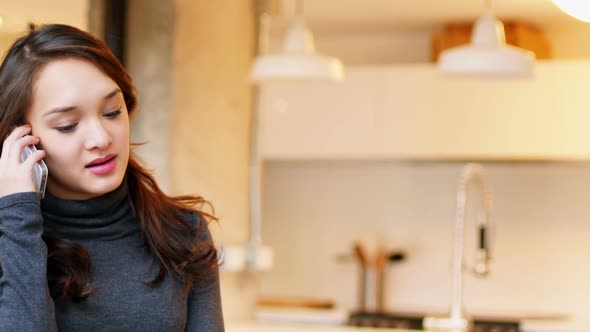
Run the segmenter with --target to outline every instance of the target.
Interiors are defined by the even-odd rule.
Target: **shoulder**
[[[207,222],[200,212],[193,210],[181,210],[180,213],[182,219],[195,228],[200,228],[204,226],[205,227],[207,226]]]
[[[200,212],[196,211],[188,211],[186,210],[181,212],[183,218],[188,224],[192,226],[197,236],[198,240],[206,242],[212,242],[211,235],[209,229],[208,222]]]

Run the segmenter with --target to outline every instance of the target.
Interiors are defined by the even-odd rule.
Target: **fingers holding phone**
[[[31,135],[31,127],[26,125],[17,127],[10,133],[4,141],[2,147],[2,152],[0,156],[0,197],[20,192],[36,191],[43,197],[45,189],[45,185],[47,178],[47,168],[42,159],[45,155],[44,150],[35,150],[34,145],[39,143],[39,139]]]

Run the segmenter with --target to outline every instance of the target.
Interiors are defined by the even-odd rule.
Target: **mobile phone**
[[[32,172],[33,180],[35,184],[38,193],[41,199],[44,198],[47,181],[48,173],[48,169],[43,159],[40,159],[35,165]],[[25,147],[21,156],[21,162],[25,161],[29,155],[38,150],[34,145],[30,145]]]

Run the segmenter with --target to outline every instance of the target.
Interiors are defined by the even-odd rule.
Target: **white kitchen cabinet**
[[[537,63],[536,76],[533,80],[484,80],[451,78],[441,75],[432,64],[400,65],[348,68],[346,82],[339,83],[296,84],[263,88],[260,102],[262,155],[264,159],[419,159],[423,160],[476,159],[505,160],[590,160],[590,61],[550,61]]]
[[[321,82],[274,85],[262,88],[259,100],[261,152],[264,159],[341,159],[374,158],[381,153],[379,146],[381,138],[376,128],[378,119],[376,115],[381,109],[382,102],[383,72],[374,70],[354,70],[346,73],[347,79],[342,82]]]
[[[542,160],[585,159],[590,158],[590,62],[552,62],[537,62],[535,79],[529,80],[483,80],[448,78],[439,73],[430,65],[400,66],[386,69],[383,105],[383,155],[390,158],[431,159],[538,159]]]

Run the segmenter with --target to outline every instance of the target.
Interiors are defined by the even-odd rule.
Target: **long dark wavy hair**
[[[171,197],[161,191],[150,172],[140,165],[135,155],[131,153],[126,172],[126,176],[130,199],[145,239],[146,248],[156,257],[160,267],[158,275],[152,280],[146,281],[147,286],[154,287],[160,284],[168,274],[182,281],[184,293],[199,282],[208,270],[218,266],[217,251],[210,241],[203,240],[200,235],[207,223],[217,218],[200,210],[209,203],[202,198],[188,195]],[[129,75],[104,42],[85,32],[67,25],[52,24],[30,29],[28,34],[16,40],[8,51],[0,68],[0,138],[4,139],[16,124],[25,123],[25,116],[32,102],[33,85],[37,72],[46,64],[57,59],[74,58],[89,61],[116,82],[122,91],[129,115],[136,112],[138,107],[136,90]],[[68,299],[78,302],[84,300],[94,292],[90,276],[90,255],[82,245],[71,241],[43,236],[48,248],[48,286],[53,298],[61,303]],[[202,220],[196,223],[186,218],[192,211]]]

